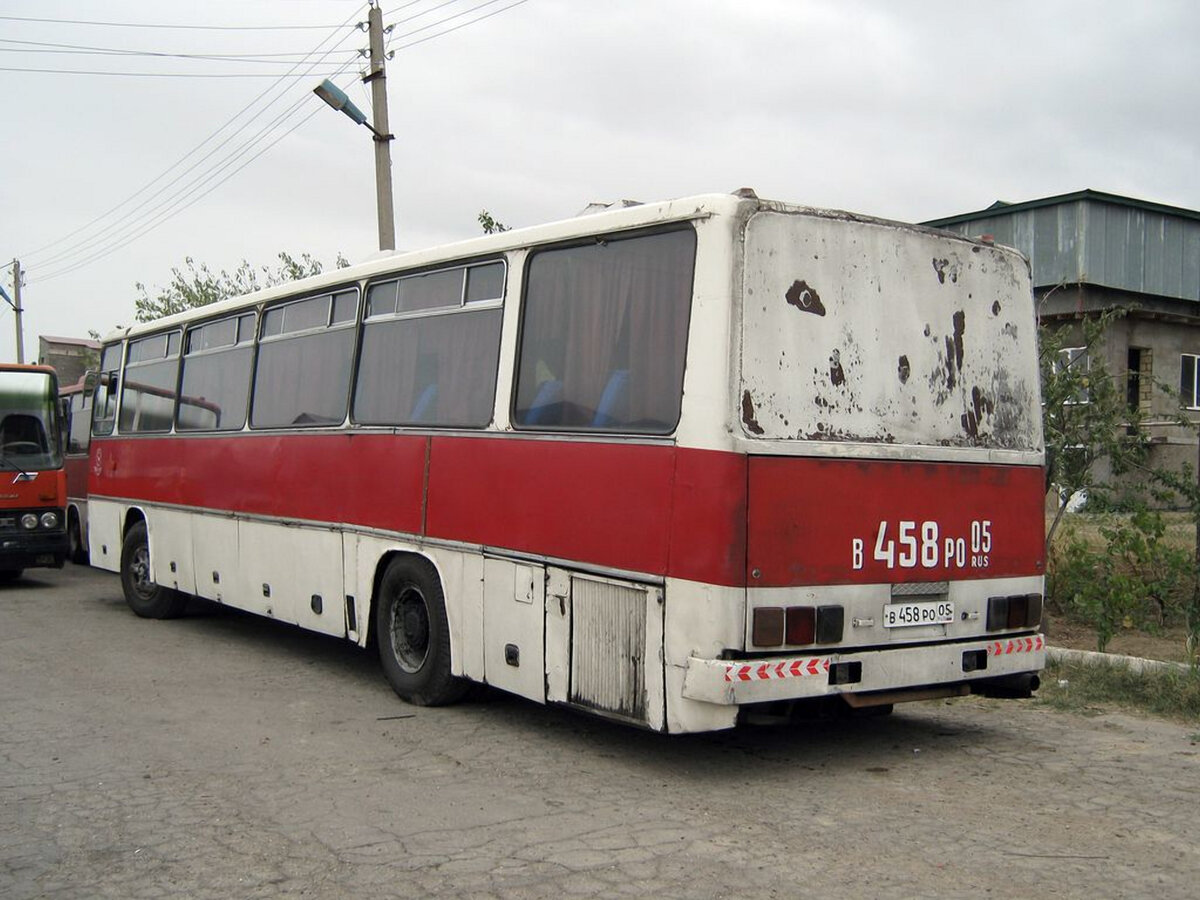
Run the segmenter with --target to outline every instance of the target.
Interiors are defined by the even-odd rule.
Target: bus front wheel
[[[154,583],[150,576],[150,559],[146,523],[142,521],[134,524],[127,533],[122,544],[120,575],[125,598],[131,609],[140,617],[162,619],[178,617],[184,612],[187,602],[187,596],[175,590]]]
[[[469,685],[464,680],[452,676],[450,668],[450,638],[443,591],[435,570],[427,561],[413,558],[397,558],[389,563],[381,580],[375,608],[375,625],[378,649],[385,676],[397,694],[409,703],[421,706],[433,706],[450,704],[460,699]]]

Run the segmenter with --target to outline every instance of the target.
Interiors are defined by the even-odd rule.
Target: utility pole
[[[396,246],[392,186],[390,143],[394,136],[389,131],[382,16],[381,8],[372,0],[368,16],[370,70],[362,79],[364,83],[370,83],[372,89],[373,137],[375,144],[375,155],[378,229],[380,250],[394,250]]]
[[[21,303],[22,272],[18,260],[14,258],[12,265],[14,292],[13,306],[15,318],[17,364],[24,364],[23,335],[22,317],[23,309]]]

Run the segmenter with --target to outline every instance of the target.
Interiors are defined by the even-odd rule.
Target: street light
[[[377,80],[376,118],[383,130],[378,129],[368,121],[366,115],[350,100],[348,96],[329,79],[325,79],[312,91],[325,103],[371,131],[376,148],[375,153],[379,250],[395,250],[395,234],[390,153],[389,143],[394,137],[387,132],[386,95],[383,91],[383,70],[381,65],[368,79]],[[377,7],[372,9],[373,13],[377,11]]]
[[[357,124],[365,126],[378,136],[380,135],[369,123],[365,114],[355,106],[346,93],[339,88],[329,79],[324,79],[313,91],[316,95],[332,108],[343,113]]]

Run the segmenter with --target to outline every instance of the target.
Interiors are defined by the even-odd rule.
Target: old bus
[[[1027,261],[1011,250],[913,226],[762,200],[747,191],[634,206],[372,261],[133,328],[107,338],[93,411],[89,536],[92,564],[120,572],[129,604],[142,617],[178,616],[191,594],[377,648],[385,675],[401,698],[423,705],[453,702],[471,681],[673,733],[733,727],[743,710],[782,710],[807,700],[874,709],[900,701],[972,693],[1027,697],[1041,667],[1043,450],[1032,301]]]
[[[0,364],[0,499],[0,581],[10,581],[19,577],[27,567],[62,567],[67,551],[65,524],[66,485],[63,464],[61,417],[55,369],[45,366]]]
[[[60,389],[60,399],[64,416],[63,429],[65,440],[64,468],[66,479],[66,523],[68,539],[68,557],[74,562],[82,564],[87,562],[87,495],[90,460],[89,455],[91,416],[91,405],[94,389],[94,378],[81,378],[78,382]]]

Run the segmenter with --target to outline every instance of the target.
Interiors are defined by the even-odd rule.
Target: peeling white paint
[[[748,436],[768,440],[806,440],[1040,451],[1041,435],[1035,322],[1028,268],[1023,258],[1014,251],[897,224],[770,210],[753,214],[746,226],[742,334],[742,425]]]

